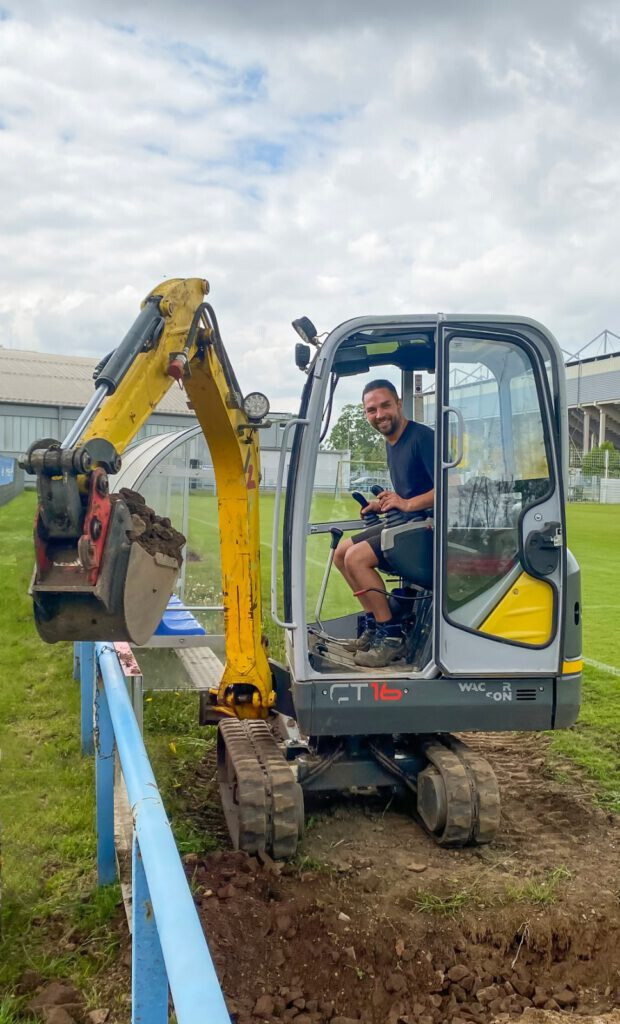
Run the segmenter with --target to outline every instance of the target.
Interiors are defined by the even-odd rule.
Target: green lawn
[[[567,507],[567,543],[580,563],[582,572],[583,644],[584,656],[599,665],[586,664],[584,671],[582,705],[578,723],[573,729],[552,734],[551,751],[580,765],[597,784],[604,804],[620,812],[620,675],[605,670],[605,665],[620,671],[620,632],[617,627],[620,611],[620,506],[575,504]]]
[[[9,1023],[11,1000],[2,1002],[2,989],[10,993],[21,971],[32,967],[51,977],[67,975],[83,987],[91,1006],[100,1005],[99,980],[117,956],[118,889],[97,890],[95,872],[94,803],[94,765],[79,752],[79,691],[71,673],[71,647],[67,644],[45,647],[35,633],[27,590],[32,563],[31,528],[35,495],[27,492],[0,510],[0,750],[0,815],[4,861],[2,939],[0,950],[0,1024]],[[585,656],[620,669],[620,640],[615,624],[620,605],[618,578],[620,574],[620,508],[583,505],[568,509],[568,540],[583,569],[584,647]],[[557,772],[566,757],[583,768],[608,806],[620,810],[620,677],[589,665],[584,672],[583,708],[577,727],[551,737]],[[212,837],[196,834],[185,812],[183,792],[195,762],[213,740],[196,726],[195,703],[172,695],[158,695],[145,707],[149,749],[183,851],[212,843]],[[216,503],[213,498],[197,495],[191,497],[189,546],[198,560],[188,561],[188,584],[192,600],[218,599]],[[318,591],[327,553],[326,535],[309,538],[310,606]],[[353,500],[318,497],[311,519],[346,518],[356,513]],[[262,504],[261,550],[264,591],[267,599],[273,498],[268,496]],[[326,614],[353,602],[340,580],[334,574],[325,607]],[[71,941],[62,939],[72,930]]]
[[[33,561],[31,531],[35,496],[29,492],[0,509],[0,775],[0,821],[2,826],[3,880],[2,944],[0,948],[0,987],[11,988],[20,972],[30,967],[52,977],[69,975],[83,987],[93,1006],[97,1004],[97,974],[116,957],[116,937],[107,923],[115,913],[119,895],[116,885],[104,891],[95,886],[94,769],[93,760],[79,756],[79,688],[72,678],[72,653],[69,643],[48,647],[41,643],[33,627],[31,602],[27,592]],[[10,1020],[6,1002],[0,1016]],[[61,938],[73,929],[72,941]]]
[[[620,505],[604,505],[573,504],[567,507],[567,543],[580,563],[582,572],[584,651],[587,657],[612,665],[620,669],[620,630],[617,625],[620,611]]]
[[[102,990],[107,968],[117,962],[121,917],[119,886],[99,889],[96,879],[94,761],[80,754],[79,687],[72,677],[72,645],[63,642],[50,647],[40,641],[33,625],[31,601],[27,593],[33,563],[32,536],[35,496],[29,491],[0,509],[0,820],[2,847],[2,910],[0,936],[0,1024],[13,1024],[22,1000],[13,998],[14,987],[23,970],[32,969],[49,978],[69,977],[81,988],[90,1008],[115,1005],[110,993]],[[172,820],[178,845],[183,852],[210,846],[212,837],[197,834],[185,812],[185,795],[195,762],[213,742],[212,732],[197,725],[197,697],[163,693],[144,707],[150,755]]]

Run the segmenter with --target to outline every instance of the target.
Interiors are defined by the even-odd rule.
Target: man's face
[[[401,423],[402,417],[402,402],[390,391],[386,388],[377,388],[364,395],[363,401],[364,409],[368,422],[385,437],[389,437],[397,431]]]

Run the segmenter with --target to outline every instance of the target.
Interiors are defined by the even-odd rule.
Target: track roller
[[[295,855],[304,824],[303,794],[290,766],[284,758],[266,722],[259,720],[241,720],[229,718],[220,723],[218,729],[218,778],[221,800],[233,846],[251,854],[265,852],[275,859],[286,859]]]

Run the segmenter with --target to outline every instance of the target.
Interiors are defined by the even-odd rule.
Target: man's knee
[[[352,547],[353,541],[348,537],[347,539],[340,541],[334,552],[334,563],[337,569],[342,570],[345,564],[345,560],[348,550]]]
[[[344,560],[345,566],[354,570],[357,568],[375,568],[378,562],[376,555],[371,546],[366,541],[353,544],[346,550]]]

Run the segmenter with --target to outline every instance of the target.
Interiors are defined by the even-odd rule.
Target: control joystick
[[[368,526],[379,525],[381,521],[378,515],[374,512],[368,514],[363,517],[363,522]],[[359,491],[352,492],[352,497],[358,502],[362,509],[366,508],[369,503],[365,496]]]
[[[385,515],[385,525],[388,527],[393,527],[408,522],[407,518],[399,509],[390,509]],[[378,485],[373,485],[370,490],[376,498],[385,491],[385,488]]]

